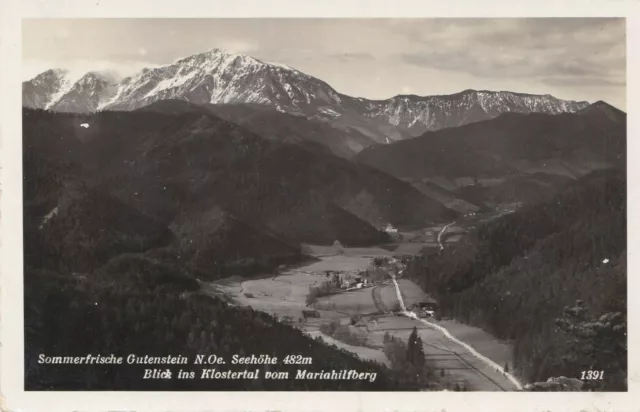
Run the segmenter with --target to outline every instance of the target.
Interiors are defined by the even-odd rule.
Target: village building
[[[388,233],[398,234],[398,229],[394,228],[390,223],[385,227],[384,231]]]
[[[439,305],[435,299],[428,297],[419,302],[412,306],[409,310],[414,313],[419,317],[424,318],[429,317],[433,318],[437,318],[438,316]]]

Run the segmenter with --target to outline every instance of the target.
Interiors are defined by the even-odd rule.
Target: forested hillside
[[[444,314],[487,329],[502,339],[513,340],[515,349],[515,371],[527,381],[543,381],[552,376],[580,377],[581,370],[605,370],[605,379],[594,384],[598,389],[625,390],[626,383],[626,180],[621,170],[607,170],[592,173],[567,187],[565,191],[550,201],[522,209],[479,227],[456,245],[445,249],[441,254],[426,256],[413,263],[410,273],[425,289],[438,297]],[[567,319],[567,314],[574,313],[577,300],[582,319]],[[587,332],[578,333],[584,324],[588,325]]]
[[[581,113],[552,115],[535,113],[529,114],[506,113],[494,119],[426,133],[417,138],[405,140],[386,145],[369,146],[357,155],[356,160],[399,177],[485,177],[508,176],[514,173],[531,172],[548,167],[548,173],[554,173],[557,162],[577,168],[601,168],[601,162],[623,168],[625,164],[626,142],[626,114],[605,104],[595,104],[587,110]]]
[[[233,123],[266,139],[294,144],[309,150],[335,154],[341,157],[350,158],[356,153],[350,148],[351,145],[362,147],[376,143],[355,131],[356,139],[352,139],[349,133],[334,128],[323,122],[311,120],[305,117],[281,112],[271,107],[254,104],[194,104],[185,100],[169,99],[157,101],[135,110],[139,112],[152,112],[170,115],[178,115],[186,113],[196,113],[215,116]],[[363,139],[360,143],[358,138]]]
[[[390,222],[396,226],[418,227],[426,222],[449,218],[457,214],[426,197],[408,184],[377,170],[353,163],[323,151],[307,150],[297,145],[267,140],[213,115],[191,112],[169,114],[150,111],[136,112],[105,112],[92,115],[78,115],[46,112],[24,109],[24,135],[25,152],[45,158],[58,169],[67,164],[76,165],[72,175],[86,180],[90,184],[168,225],[185,220],[180,217],[186,215],[191,219],[207,219],[202,214],[213,208],[220,208],[255,228],[267,230],[292,243],[304,242],[330,244],[337,239],[345,244],[356,245],[374,244],[386,240],[385,234],[375,228]]]
[[[83,274],[62,273],[40,268],[27,267],[25,273],[25,325],[26,335],[25,382],[27,389],[86,390],[267,390],[369,390],[410,389],[379,365],[359,360],[352,355],[308,338],[292,327],[278,322],[265,313],[231,307],[219,300],[202,294],[197,281],[182,269],[158,261],[142,254],[120,255],[103,267]],[[282,359],[290,353],[313,357],[313,364],[303,366],[310,371],[351,369],[378,373],[376,381],[350,381],[294,380],[296,367],[292,365],[271,366],[271,370],[290,371],[291,380],[199,379],[203,365],[191,365],[196,354],[216,354],[230,361],[232,355],[268,354]],[[125,357],[130,354],[155,356],[182,355],[190,358],[190,365],[172,365],[173,380],[141,379],[145,369],[154,365],[43,365],[36,363],[40,354],[55,356],[117,355]],[[175,377],[179,369],[195,371],[197,379],[179,379]],[[254,370],[262,366],[227,365],[218,370]],[[168,365],[158,365],[163,371]]]
[[[416,390],[418,383],[399,372],[393,372],[380,365],[359,360],[350,354],[304,336],[300,331],[262,312],[232,307],[219,299],[202,293],[198,279],[217,274],[212,268],[220,267],[215,258],[229,261],[222,271],[226,274],[244,274],[234,270],[235,259],[240,252],[245,264],[251,253],[278,253],[268,247],[295,254],[295,249],[272,238],[262,245],[266,238],[220,212],[211,212],[205,244],[209,246],[198,256],[208,261],[202,262],[186,248],[181,248],[180,236],[158,222],[115,198],[86,187],[31,159],[25,163],[29,191],[25,191],[24,235],[25,239],[25,265],[24,286],[26,349],[25,358],[25,382],[27,389],[84,390],[266,390]],[[176,379],[178,369],[193,370],[199,378],[203,365],[172,365],[173,379],[140,379],[149,365],[49,365],[37,363],[41,353],[47,356],[126,355],[133,354],[154,356],[183,355],[193,359],[196,354],[215,354],[229,360],[232,355],[266,354],[284,359],[285,355],[296,354],[313,357],[313,364],[302,367],[311,371],[352,369],[379,374],[374,382],[353,380],[294,380],[296,367],[292,365],[271,366],[271,370],[290,371],[290,380]],[[217,369],[232,370],[257,369],[245,365],[228,365]],[[39,217],[53,205],[52,200],[58,201],[57,213],[49,213],[47,218]],[[234,255],[228,248],[240,244],[241,239],[246,248]],[[255,259],[251,274],[266,270]],[[234,242],[223,236],[240,236]],[[53,172],[46,177],[38,172]]]
[[[349,240],[385,239],[382,233],[331,202],[318,203],[327,197],[312,187],[328,183],[307,181],[317,169],[333,165],[304,164],[311,169],[306,177],[293,174],[286,164],[307,160],[312,163],[313,154],[293,146],[273,147],[270,142],[235,129],[233,125],[222,122],[214,131],[206,118],[187,119],[165,115],[125,113],[121,129],[111,123],[119,122],[118,112],[85,117],[26,110],[23,168],[25,186],[24,201],[25,384],[27,389],[82,390],[421,390],[427,385],[402,371],[389,369],[305,336],[301,331],[259,311],[234,307],[202,291],[199,282],[222,276],[267,274],[276,266],[306,258],[298,245],[289,240],[296,229],[301,237],[323,237],[330,243],[338,234],[353,231]],[[180,355],[190,358],[190,365],[171,365],[174,379],[141,379],[146,369],[155,365],[50,365],[38,363],[38,356],[112,355],[125,357],[130,354],[155,356]],[[199,379],[203,366],[191,365],[196,354],[223,356],[229,363],[217,370],[265,370],[290,371],[289,380]],[[303,356],[312,358],[312,364],[260,366],[230,365],[233,355]],[[298,367],[309,371],[352,370],[377,373],[376,380],[295,380]],[[347,197],[350,182],[359,180],[358,173],[380,176],[377,182],[394,180],[375,171],[349,169],[342,159],[328,155],[351,174],[346,187],[336,180],[323,190],[340,190]],[[286,193],[286,184],[275,189],[281,178],[303,192],[300,197]],[[258,219],[267,216],[287,236],[286,240]],[[195,371],[197,379],[176,379],[179,369]],[[335,215],[333,227],[315,212]],[[244,220],[227,209],[245,216],[255,211],[259,218]],[[104,123],[101,133],[90,129]],[[399,182],[401,192],[408,187]],[[167,365],[155,366],[165,371]]]
[[[293,327],[279,322],[270,315],[247,308],[236,308],[203,292],[197,279],[207,277],[196,262],[183,257],[173,245],[175,240],[165,228],[136,211],[125,207],[112,198],[82,193],[82,197],[73,202],[73,214],[67,215],[63,210],[45,223],[29,214],[25,214],[25,258],[24,291],[25,313],[25,386],[31,390],[402,390],[424,390],[426,383],[415,379],[401,370],[392,371],[378,364],[358,359],[348,352],[312,339]],[[241,365],[210,366],[223,371],[262,370],[261,378],[255,380],[229,379],[199,379],[203,369],[210,365],[193,365],[193,359],[200,354],[215,354],[229,361],[233,355],[265,354],[283,359],[288,355],[311,356],[313,364],[300,366],[279,364],[265,367]],[[169,365],[174,379],[142,379],[145,369],[159,368],[164,371],[168,365],[50,365],[37,363],[40,355],[82,357],[88,354],[125,357],[131,354],[155,356],[180,355],[190,358],[189,365]],[[361,380],[295,380],[298,367],[309,371],[348,370],[377,373],[375,381]],[[264,380],[265,370],[290,372],[289,380]],[[92,218],[80,209],[100,202],[105,209],[96,208]],[[179,369],[195,372],[196,379],[177,379]],[[125,226],[110,214],[118,211],[127,216]],[[234,273],[228,266],[224,273]]]
[[[599,101],[577,113],[553,115],[534,113],[527,114],[505,113],[493,119],[426,133],[420,137],[387,144],[367,147],[354,158],[358,161],[409,181],[430,181],[445,185],[464,199],[478,206],[494,207],[501,204],[537,202],[562,191],[567,183],[594,171],[613,167],[626,170],[626,113]]]

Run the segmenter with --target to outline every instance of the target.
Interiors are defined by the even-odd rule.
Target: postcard
[[[224,10],[190,1],[184,3],[99,2],[94,5],[8,4],[3,32],[2,209],[2,391],[6,410],[438,410],[633,410],[638,364],[633,362],[633,284],[627,268],[633,264],[633,162],[628,165],[628,111],[633,109],[633,41],[637,50],[633,2],[594,2],[585,8],[529,7],[505,15],[498,1],[461,8],[397,5],[387,9],[378,1],[366,10],[332,1],[322,6],[255,3]]]

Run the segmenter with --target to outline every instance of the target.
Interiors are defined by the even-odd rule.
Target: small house
[[[435,300],[429,297],[415,304],[412,309],[413,312],[420,317],[434,317],[435,319],[437,313],[439,309],[439,306]]]
[[[385,227],[384,231],[388,233],[392,233],[397,234],[398,230],[399,229],[394,228],[390,223]]]

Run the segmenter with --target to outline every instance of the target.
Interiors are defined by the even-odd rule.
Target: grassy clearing
[[[405,305],[408,307],[417,303],[424,300],[429,297],[420,287],[410,280],[406,279],[398,279],[397,282],[401,292]],[[396,300],[395,290],[391,284],[390,287],[393,292]]]
[[[372,296],[373,288],[364,288],[323,297],[318,299],[314,305],[315,308],[320,309],[332,310],[340,313],[346,316],[358,314],[378,313],[380,311],[377,306],[376,306]]]
[[[498,339],[489,333],[477,327],[467,325],[451,320],[443,320],[438,323],[446,328],[453,336],[468,344],[483,355],[489,358],[500,365],[513,365],[513,349],[511,345]]]
[[[309,336],[314,337],[320,336],[327,344],[334,345],[339,348],[347,350],[355,354],[361,359],[372,360],[390,367],[390,362],[381,349],[377,349],[361,346],[355,346],[347,344],[323,333],[317,330],[307,332]]]
[[[350,325],[343,325],[339,319],[335,319],[331,321],[322,323],[319,328],[321,332],[337,340],[352,346],[367,346],[367,342],[368,338],[366,333],[356,333]]]

